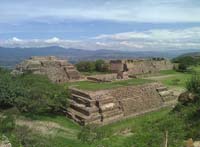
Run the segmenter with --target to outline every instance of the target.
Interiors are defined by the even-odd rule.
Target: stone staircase
[[[157,89],[157,90],[160,96],[161,96],[164,103],[164,105],[167,105],[165,106],[170,105],[171,105],[177,102],[177,101],[173,93],[173,91],[168,89],[167,87],[163,86],[158,88]]]
[[[99,107],[99,112],[101,116],[101,121],[104,123],[102,124],[107,124],[120,119],[123,117],[123,112],[121,107],[119,103],[116,98],[113,98],[115,97],[109,95],[105,95],[105,97],[98,100],[97,103],[98,109]]]
[[[80,79],[80,74],[81,73],[77,72],[76,68],[71,64],[69,63],[64,67],[66,68],[64,68],[67,75],[70,80],[75,80]]]
[[[71,99],[69,99],[70,107],[69,107],[67,112],[67,116],[71,118],[80,124],[85,125],[93,123],[102,124],[102,123],[106,124],[111,122],[111,121],[119,119],[123,117],[123,113],[120,107],[119,103],[115,98],[110,96],[106,96],[103,98],[99,98],[98,100],[92,99],[90,95],[80,90],[76,89],[72,88],[74,89],[71,89]]]

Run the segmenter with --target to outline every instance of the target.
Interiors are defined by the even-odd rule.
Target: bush
[[[189,66],[190,65],[188,65],[184,63],[180,63],[178,66],[178,71],[183,72],[187,71],[187,70]]]
[[[77,62],[76,66],[79,71],[84,72],[91,72],[95,71],[95,63],[91,61],[82,61],[78,63]]]
[[[16,125],[15,124],[15,120],[13,116],[12,115],[9,115],[5,116],[1,116],[0,118],[0,122],[1,126],[0,124],[0,130],[1,134],[8,133],[12,132],[14,129]]]
[[[13,106],[13,102],[16,97],[17,85],[14,81],[14,80],[9,73],[10,72],[1,69],[0,74],[0,108],[7,108]]]
[[[107,72],[108,71],[108,67],[109,67],[108,63],[107,63],[103,60],[96,60],[95,63],[95,70],[99,72]]]
[[[196,74],[194,74],[191,78],[186,84],[186,87],[188,91],[193,93],[196,94],[200,95],[200,76]]]
[[[69,97],[67,89],[66,89],[61,85],[51,83],[47,77],[39,75],[27,74],[19,76],[13,77],[11,76],[9,72],[0,72],[0,108],[16,107],[22,112],[42,113],[45,112],[60,112],[65,111],[65,110],[67,106],[67,98]]]
[[[107,129],[105,130],[102,128],[100,128],[96,125],[86,125],[88,126],[84,126],[78,135],[78,139],[85,143],[91,144],[96,142],[97,141],[101,140],[107,137],[111,136],[112,131]]]
[[[108,67],[109,67],[108,63],[107,63],[103,60],[97,60],[95,61],[82,61],[76,64],[77,69],[82,72],[95,72],[93,71],[102,72],[106,72],[108,71]]]

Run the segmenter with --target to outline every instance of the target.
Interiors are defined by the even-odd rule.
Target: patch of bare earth
[[[33,131],[37,133],[39,133],[43,135],[51,135],[56,136],[61,135],[65,135],[70,138],[76,138],[77,134],[76,136],[77,132],[76,131],[68,128],[66,128],[58,124],[58,123],[46,121],[30,120],[26,120],[18,119],[16,122],[17,125],[22,126],[26,126]]]

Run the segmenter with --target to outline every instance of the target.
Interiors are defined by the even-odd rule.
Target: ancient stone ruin
[[[16,74],[22,74],[28,72],[35,74],[47,75],[49,79],[53,82],[60,83],[62,83],[75,80],[79,80],[81,77],[80,73],[78,72],[74,66],[67,61],[66,60],[58,59],[57,58],[53,56],[48,56],[44,57],[34,56],[36,57],[31,57],[31,58],[24,61],[16,66],[16,69],[11,73]]]
[[[166,70],[173,69],[173,64],[168,60],[161,58],[153,58],[151,59],[143,59],[125,60],[111,60],[110,63],[110,71],[117,73],[121,71],[122,72],[126,71],[130,75],[148,74],[155,73],[161,70]]]
[[[88,80],[98,82],[110,82],[121,79],[125,80],[129,78],[127,72],[117,72],[119,73],[106,74],[102,74],[90,76],[87,77]]]
[[[83,125],[91,124],[93,123],[102,125],[114,122],[115,121],[127,118],[133,116],[156,110],[161,108],[167,106],[171,105],[176,102],[176,98],[173,94],[173,92],[169,90],[160,83],[149,83],[145,84],[136,86],[128,86],[117,88],[107,90],[91,91],[87,91],[74,88],[70,89],[71,93],[70,106],[68,109],[67,115],[74,120],[79,123]]]

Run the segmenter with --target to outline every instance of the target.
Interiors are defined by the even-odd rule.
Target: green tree
[[[76,66],[79,71],[84,72],[90,72],[95,71],[95,63],[91,61],[82,61],[78,63],[77,62]]]
[[[107,72],[108,70],[108,65],[109,67],[108,63],[107,63],[103,60],[96,60],[95,63],[95,70],[99,72]]]

